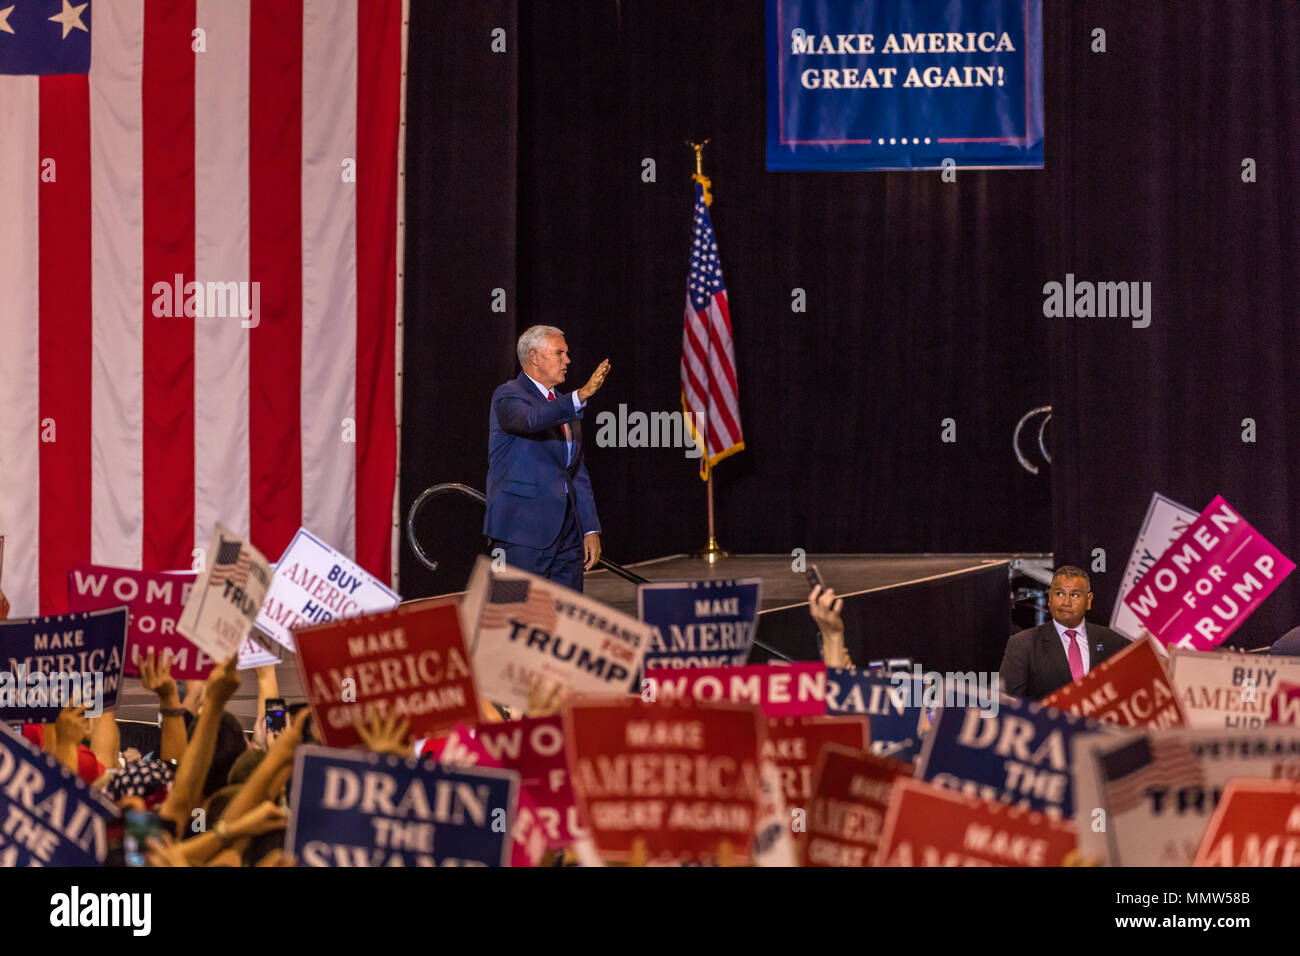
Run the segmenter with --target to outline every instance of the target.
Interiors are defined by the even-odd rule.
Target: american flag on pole
[[[702,183],[696,182],[688,292],[685,310],[681,367],[682,405],[688,427],[701,450],[700,473],[703,480],[714,463],[744,449],[729,309],[715,237]]]
[[[507,626],[512,619],[523,624],[535,625],[548,632],[553,632],[557,621],[554,593],[526,579],[494,577],[491,581],[479,624],[480,628],[498,629]]]
[[[1204,786],[1206,780],[1204,770],[1185,740],[1161,734],[1153,737],[1142,737],[1123,747],[1104,756],[1102,760],[1102,774],[1106,781],[1106,790],[1110,811],[1113,815],[1137,808],[1149,789],[1176,786]]]
[[[217,521],[245,531],[262,552],[279,553],[305,524],[381,579],[392,578],[398,432],[402,121],[404,110],[406,0],[0,0],[0,442],[0,527],[15,554],[3,585],[17,615],[65,612],[67,567],[82,562],[146,569],[188,568]]]

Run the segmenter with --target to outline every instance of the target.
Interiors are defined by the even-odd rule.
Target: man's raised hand
[[[601,388],[610,369],[610,361],[606,358],[600,364],[584,386],[578,390],[578,397],[584,404]]]

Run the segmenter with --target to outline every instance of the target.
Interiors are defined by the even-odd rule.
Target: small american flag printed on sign
[[[511,621],[538,626],[549,633],[554,630],[557,620],[553,593],[526,579],[495,578],[491,581],[480,623],[481,628],[503,628]]]
[[[237,586],[242,587],[247,584],[250,562],[250,558],[241,541],[229,541],[222,539],[209,581],[209,586],[214,587],[223,586],[227,576]]]
[[[1111,813],[1122,813],[1137,807],[1148,789],[1176,785],[1204,786],[1205,772],[1185,741],[1160,737],[1152,738],[1145,737],[1103,757],[1103,774],[1107,781]]]

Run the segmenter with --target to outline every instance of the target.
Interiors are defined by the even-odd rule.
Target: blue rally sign
[[[4,724],[0,722],[0,868],[36,866],[97,866],[104,862],[107,852],[107,823],[117,814],[114,807],[50,755],[41,752]]]
[[[638,617],[654,629],[645,654],[644,666],[673,668],[739,666],[746,663],[754,639],[761,596],[761,578],[647,583],[638,586]]]
[[[959,4],[945,0],[880,0],[852,3],[841,0],[767,0],[767,170],[808,170],[931,169],[945,167],[1043,167],[1042,0],[984,0]]]
[[[128,618],[127,607],[0,622],[0,721],[47,723],[55,721],[62,706],[87,704],[86,716],[95,717],[116,706],[122,678]]]
[[[913,747],[904,749],[909,755],[914,749],[914,741],[919,738],[924,710],[923,682],[905,672],[891,676],[884,674],[838,668],[827,668],[826,713],[833,715],[863,714],[868,717],[872,753],[879,755],[904,742],[913,743]]]
[[[1071,739],[1079,733],[1116,732],[1109,725],[1003,695],[994,707],[947,707],[940,710],[921,750],[918,779],[977,797],[1026,807],[1056,818],[1071,818],[1074,813],[1072,786]]]
[[[519,785],[518,772],[484,767],[445,767],[417,758],[404,759],[362,751],[303,746],[296,752],[293,776],[292,813],[285,841],[303,866],[325,867],[438,866],[508,866]]]

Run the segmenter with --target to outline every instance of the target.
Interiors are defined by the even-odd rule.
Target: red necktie
[[[571,441],[571,435],[569,423],[563,423],[562,427],[566,443]],[[548,390],[547,397],[549,401],[555,401],[554,391]]]
[[[1070,629],[1064,632],[1069,639],[1068,660],[1074,682],[1079,680],[1085,675],[1081,652],[1077,640],[1077,631]]]

